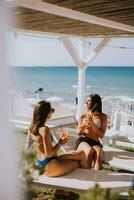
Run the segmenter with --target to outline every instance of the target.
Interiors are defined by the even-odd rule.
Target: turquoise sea
[[[29,98],[36,97],[39,92],[42,99],[52,96],[59,96],[63,98],[66,102],[73,103],[75,102],[75,98],[77,94],[76,88],[72,87],[72,85],[77,85],[78,77],[78,69],[75,67],[12,67],[11,70],[12,85],[12,89],[13,89],[19,93],[21,92],[23,96]],[[85,96],[91,93],[97,93],[103,96],[107,96],[118,97],[122,99],[126,100],[130,98],[134,99],[134,67],[88,67],[86,70],[86,83],[87,87]],[[42,91],[38,91],[39,88],[42,88]]]

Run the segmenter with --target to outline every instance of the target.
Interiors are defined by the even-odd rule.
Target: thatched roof
[[[134,31],[130,32],[107,27],[94,24],[85,22],[82,21],[60,16],[47,13],[41,11],[20,6],[16,6],[18,7],[13,8],[13,13],[16,17],[17,21],[15,28],[24,29],[35,31],[47,32],[54,33],[58,33],[74,35],[83,36],[87,36],[108,35],[112,36],[117,35],[134,35]],[[92,15],[99,17],[128,25],[134,26],[134,0],[42,0],[45,2],[53,4],[67,8],[84,13]]]

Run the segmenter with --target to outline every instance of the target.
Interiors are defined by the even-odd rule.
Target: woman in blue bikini
[[[45,174],[46,175],[52,177],[61,176],[66,174],[72,171],[80,166],[80,167],[84,168],[88,168],[88,165],[84,151],[78,150],[71,151],[60,155],[56,155],[61,145],[65,144],[69,139],[69,134],[61,133],[61,135],[60,139],[57,144],[53,146],[52,143],[53,138],[51,132],[51,130],[46,125],[46,121],[50,119],[54,110],[51,106],[50,102],[44,101],[40,101],[35,105],[32,122],[29,128],[25,147],[25,152],[27,152],[31,147],[34,143],[35,150],[37,154],[37,157],[39,165],[44,168]]]

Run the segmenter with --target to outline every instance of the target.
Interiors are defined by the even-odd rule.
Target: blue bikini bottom
[[[50,157],[52,158],[47,158],[43,160],[38,160],[38,162],[39,166],[43,168],[47,166],[46,165],[52,160],[56,160],[59,161],[58,157]]]

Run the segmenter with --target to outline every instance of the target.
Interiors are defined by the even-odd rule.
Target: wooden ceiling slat
[[[43,0],[43,2],[46,2],[54,4],[65,7],[71,9],[84,12],[84,9],[87,8],[88,8],[88,10],[93,12],[97,9],[100,8],[98,9],[102,10],[102,8],[106,8],[111,10],[112,7],[114,9],[117,10],[121,8],[125,9],[126,7],[126,9],[131,8],[133,7],[134,9],[134,1],[132,0],[111,0],[113,1],[107,0],[89,0],[85,1],[81,0],[61,0],[57,1],[53,0]]]
[[[69,0],[67,1],[63,0],[59,1],[51,0],[43,0],[44,2],[53,3],[60,6],[64,6],[67,8],[68,8],[79,11],[84,13],[93,15],[111,20],[115,20],[114,21],[123,23],[123,20],[125,16],[127,16],[129,20],[127,24],[130,25],[134,25],[134,17],[130,19],[133,15],[130,14],[134,13],[134,0],[111,0],[113,1],[105,0],[91,0],[87,1],[75,0]]]
[[[75,35],[83,36],[96,35],[118,35],[123,34],[134,35],[134,33],[127,32],[97,25],[92,24],[75,20],[46,13],[18,6],[12,11],[16,17],[19,24],[15,24],[16,28],[20,28],[29,29],[35,31],[54,32]],[[118,22],[134,26],[134,0],[111,0],[113,1],[107,0],[43,0],[43,1],[61,6],[79,11],[85,13],[93,15]]]
[[[111,14],[118,13],[118,15],[122,12],[124,12],[124,16],[126,13],[130,14],[129,11],[132,11],[134,14],[134,1],[132,0],[115,0],[111,1],[107,0],[92,0],[86,1],[76,0],[72,1],[68,0],[67,1],[61,0],[62,1],[47,0],[43,0],[44,2],[53,3],[57,5],[61,6],[75,10],[89,14],[91,14],[95,15],[99,17],[103,17],[109,13],[110,12]]]

